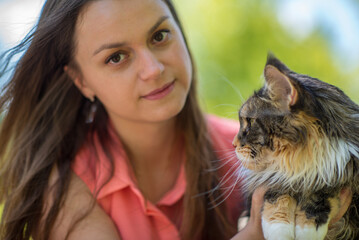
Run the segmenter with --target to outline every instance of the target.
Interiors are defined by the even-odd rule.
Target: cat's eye
[[[249,127],[251,127],[255,120],[254,118],[248,118],[247,116],[246,120],[248,128]]]

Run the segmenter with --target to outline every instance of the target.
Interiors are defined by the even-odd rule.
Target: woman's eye
[[[126,54],[122,53],[116,53],[112,55],[106,60],[106,64],[110,63],[111,64],[117,64],[123,61],[127,56]]]
[[[157,44],[158,43],[164,42],[168,40],[170,32],[168,31],[170,30],[163,30],[156,32],[153,36],[153,43]]]

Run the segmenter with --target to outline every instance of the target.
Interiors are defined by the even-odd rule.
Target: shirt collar
[[[108,177],[111,172],[111,165],[108,160],[106,155],[101,147],[97,136],[95,136],[95,146],[97,150],[99,160],[96,175],[97,182],[101,184],[105,183],[101,189],[98,194],[97,199],[103,198],[115,192],[120,191],[126,187],[130,187],[134,190],[139,191],[136,182],[134,174],[132,170],[126,153],[124,149],[123,145],[113,127],[112,124],[109,124],[109,132],[111,140],[110,149],[114,162],[114,176],[105,184]],[[186,183],[184,163],[184,153],[183,156],[181,167],[174,187],[161,198],[161,199],[156,205],[160,206],[172,205],[181,199],[185,193]]]

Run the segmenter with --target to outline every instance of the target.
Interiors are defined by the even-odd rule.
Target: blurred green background
[[[197,66],[200,83],[200,97],[205,111],[229,118],[237,118],[237,112],[243,100],[249,97],[255,89],[260,88],[263,83],[262,74],[268,51],[272,52],[291,69],[296,72],[306,74],[337,86],[349,95],[355,102],[359,103],[359,62],[346,63],[346,57],[336,52],[331,41],[335,38],[335,33],[330,36],[330,26],[318,24],[311,32],[304,37],[294,34],[282,25],[278,17],[280,6],[284,1],[243,0],[174,0],[184,27]],[[351,4],[356,2],[351,0]]]
[[[272,52],[290,68],[294,71],[315,77],[339,87],[347,93],[354,101],[359,102],[359,26],[359,0],[173,0],[183,23],[190,47],[194,56],[200,81],[199,87],[201,103],[205,111],[226,117],[236,118],[239,107],[246,98],[262,85],[263,81],[261,77],[268,50]],[[0,53],[18,42],[25,33],[36,21],[44,0],[0,0]],[[0,78],[0,87],[4,80]]]

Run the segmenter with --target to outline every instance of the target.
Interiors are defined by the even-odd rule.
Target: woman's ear
[[[75,85],[80,91],[84,97],[88,98],[91,102],[93,102],[95,97],[95,93],[93,91],[90,87],[82,77],[78,70],[75,70],[74,68],[67,65],[65,66],[64,67],[64,71],[72,80]]]

